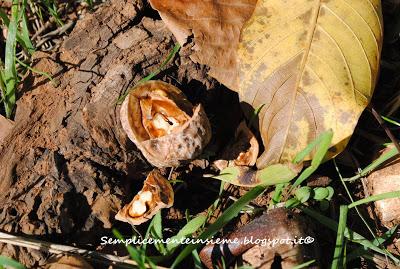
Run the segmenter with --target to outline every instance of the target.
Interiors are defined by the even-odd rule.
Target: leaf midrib
[[[315,6],[313,9],[314,12],[313,15],[314,16],[311,21],[310,28],[312,28],[308,34],[306,43],[307,47],[304,50],[304,54],[301,62],[298,76],[297,80],[295,84],[295,88],[291,104],[291,108],[290,117],[288,121],[288,125],[285,134],[285,138],[279,154],[279,162],[281,162],[283,152],[285,148],[287,141],[289,132],[292,122],[294,111],[295,103],[298,92],[298,88],[303,76],[306,64],[311,50],[312,42],[314,38],[316,30],[321,9],[322,0],[317,0]],[[316,136],[316,133],[313,135]]]

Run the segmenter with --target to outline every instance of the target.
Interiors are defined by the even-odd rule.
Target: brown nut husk
[[[245,121],[242,121],[237,128],[233,142],[228,145],[222,154],[220,160],[215,160],[214,164],[219,170],[223,170],[227,167],[234,166],[252,166],[256,163],[259,152],[259,144],[255,136],[247,126]]]
[[[172,206],[174,201],[174,195],[172,187],[167,179],[160,174],[157,170],[153,170],[147,177],[142,188],[129,204],[125,205],[117,214],[115,218],[120,221],[127,222],[134,226],[139,225],[151,219],[157,212],[163,208],[168,208]]]
[[[126,98],[121,107],[120,116],[122,126],[128,136],[136,145],[143,154],[146,159],[153,165],[160,168],[165,167],[175,167],[186,161],[191,160],[198,156],[211,139],[211,129],[209,121],[203,108],[201,105],[193,106],[179,89],[171,85],[161,81],[150,81],[137,86]]]

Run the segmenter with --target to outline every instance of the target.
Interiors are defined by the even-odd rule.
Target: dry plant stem
[[[70,29],[76,24],[74,23],[76,22],[72,21],[63,26],[40,37],[43,38],[37,42],[36,46],[39,47],[45,43],[53,37],[64,33]]]
[[[137,265],[136,261],[130,260],[128,256],[124,257],[117,256],[108,254],[104,254],[96,251],[92,251],[75,247],[68,246],[66,245],[56,244],[44,241],[31,239],[20,236],[15,236],[4,232],[0,232],[0,242],[16,246],[43,251],[44,250],[50,253],[55,254],[77,254],[86,256],[89,258],[94,259],[100,261],[107,260],[111,263],[122,263],[132,265]],[[162,267],[156,267],[159,268],[164,268]]]
[[[396,147],[399,153],[400,153],[400,145],[396,138],[390,130],[386,125],[382,118],[376,110],[371,106],[371,111],[373,115],[381,126],[385,131],[388,136]]]
[[[42,27],[38,28],[31,38],[33,40],[34,40],[41,37],[39,36],[44,32],[48,30],[55,22],[55,20],[53,16],[51,16],[44,24]],[[33,7],[31,1],[29,4],[32,11],[35,15],[35,20],[39,20],[38,19],[36,15],[36,7]],[[65,11],[65,7],[64,5],[57,11],[60,13],[64,12]],[[57,29],[56,30],[57,32]]]
[[[350,152],[349,153],[349,154],[355,165],[357,169],[357,173],[361,173],[362,170],[360,164],[354,155]],[[365,197],[370,197],[369,192],[367,188],[367,184],[366,179],[365,177],[362,177],[361,180]],[[376,222],[374,218],[375,224]]]
[[[388,105],[390,108],[389,112],[386,114],[389,116],[391,116],[399,109],[400,105],[400,94],[396,94],[396,95],[392,101],[391,102],[390,101]]]

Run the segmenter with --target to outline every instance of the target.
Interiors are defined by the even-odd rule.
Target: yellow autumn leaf
[[[382,42],[382,21],[380,0],[259,0],[252,16],[243,29],[238,50],[239,68],[239,94],[241,101],[255,108],[265,104],[259,115],[259,127],[265,150],[258,160],[256,165],[260,168],[276,163],[286,163],[292,161],[295,155],[303,149],[321,133],[329,129],[333,129],[332,154],[336,154],[343,150],[354,129],[361,114],[371,99],[377,78]],[[306,159],[311,159],[313,154]]]

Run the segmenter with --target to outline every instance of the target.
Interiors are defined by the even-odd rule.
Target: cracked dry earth
[[[119,95],[149,73],[157,68],[173,47],[175,42],[171,34],[147,3],[139,0],[113,0],[100,7],[94,14],[90,14],[80,21],[58,51],[52,54],[38,53],[34,56],[36,69],[50,73],[54,79],[53,83],[40,75],[30,74],[24,78],[23,94],[18,102],[14,129],[4,140],[0,153],[0,230],[25,236],[34,235],[36,239],[94,249],[101,239],[99,235],[110,234],[110,228],[118,222],[114,218],[117,211],[135,195],[134,190],[139,190],[141,184],[145,174],[152,169],[143,159],[123,131],[119,119],[119,107],[115,104]],[[204,98],[211,98],[216,102],[220,85],[206,75],[206,68],[191,61],[184,49],[158,78],[174,84],[183,89],[190,87],[194,102],[205,102]],[[13,257],[29,267],[37,267],[45,264],[48,254],[42,251],[29,250],[2,244],[0,248],[0,253]],[[205,92],[200,98],[193,97]]]

